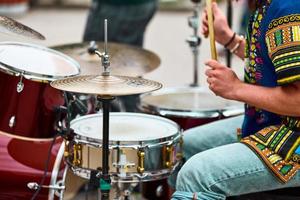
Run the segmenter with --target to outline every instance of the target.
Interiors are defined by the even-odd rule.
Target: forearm
[[[287,86],[278,86],[273,88],[269,88],[260,86],[253,85],[245,83],[241,83],[234,93],[233,99],[236,100],[241,101],[258,108],[282,115],[298,117],[300,116],[300,89],[299,84],[290,84]]]

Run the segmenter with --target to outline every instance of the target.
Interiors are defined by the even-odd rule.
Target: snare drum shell
[[[109,171],[114,175],[120,175],[120,168],[116,166],[123,163],[119,163],[121,155],[125,156],[126,160],[124,172],[126,172],[126,177],[121,177],[119,181],[121,182],[125,179],[129,179],[133,177],[139,181],[147,181],[155,179],[160,179],[165,177],[172,171],[172,167],[177,163],[180,158],[176,157],[181,154],[181,148],[180,144],[181,134],[178,125],[170,120],[161,117],[143,114],[131,113],[112,113],[110,121],[110,148],[109,161],[110,167]],[[71,127],[73,127],[76,135],[73,141],[69,141],[67,147],[68,151],[68,155],[66,159],[71,168],[75,171],[85,171],[89,173],[94,170],[102,169],[102,143],[101,136],[102,132],[100,129],[102,115],[95,114],[78,118],[71,122]],[[153,131],[161,131],[161,134],[152,132]],[[117,138],[124,138],[118,142]],[[143,167],[143,171],[139,170]],[[122,124],[122,119],[125,121]],[[100,139],[94,139],[98,137]],[[82,178],[88,178],[84,176]]]

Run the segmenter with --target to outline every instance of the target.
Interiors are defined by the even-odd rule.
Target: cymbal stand
[[[227,19],[229,27],[232,27],[232,11],[233,13],[232,4],[232,0],[227,0]],[[232,55],[230,51],[230,50],[227,49],[226,52],[226,64],[230,69],[231,65],[231,61]]]
[[[194,67],[193,74],[193,82],[190,86],[195,87],[199,85],[198,80],[198,76],[199,56],[199,47],[201,43],[201,39],[198,35],[199,24],[199,20],[200,2],[202,1],[198,0],[193,0],[193,4],[194,2],[195,4],[193,12],[193,16],[188,17],[188,23],[191,28],[193,28],[194,34],[187,39],[186,40],[190,47],[192,51],[193,55],[193,63]]]
[[[109,172],[109,116],[110,104],[113,99],[114,101],[114,97],[110,96],[104,96],[98,95],[97,99],[102,102],[103,120],[102,144],[102,170],[101,168],[102,174],[101,172],[99,183],[99,187],[98,191],[101,192],[101,199],[99,195],[98,197],[99,199],[104,200],[109,200],[109,195],[111,187],[111,180]],[[104,51],[103,53],[98,51],[99,50],[95,50],[95,54],[96,54],[101,58],[103,69],[102,75],[105,76],[109,76],[110,74],[109,68],[110,64],[108,52],[107,47],[107,19],[105,19],[104,24]]]

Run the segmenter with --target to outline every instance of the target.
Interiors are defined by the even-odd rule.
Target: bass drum
[[[44,171],[49,149],[53,140],[52,138],[44,139],[36,139],[25,137],[17,136],[0,131],[0,186],[0,200],[26,200],[31,199],[35,191],[30,190],[27,185],[28,183],[33,182],[40,183],[43,177]],[[62,161],[64,152],[64,146],[61,138],[57,138],[52,148],[49,161],[49,165],[46,178],[43,185],[55,185],[60,181],[64,184],[64,176],[66,167]],[[41,189],[36,199],[43,200],[51,200],[55,199],[55,191],[51,189]]]
[[[244,111],[244,106],[242,103],[235,101],[227,100],[217,96],[208,89],[201,87],[179,87],[177,88],[168,88],[142,95],[141,96],[141,102],[139,106],[139,109],[144,112],[162,116],[171,119],[176,122],[185,130],[196,126],[205,124],[216,120],[234,116],[242,114]]]
[[[51,87],[48,82],[58,79],[76,75],[80,73],[79,64],[72,59],[63,54],[45,47],[30,44],[13,42],[0,42],[0,92],[1,96],[0,107],[0,130],[5,132],[12,133],[16,135],[34,138],[46,138],[54,136],[54,123],[56,119],[56,114],[55,109],[64,104],[64,100],[62,92]]]

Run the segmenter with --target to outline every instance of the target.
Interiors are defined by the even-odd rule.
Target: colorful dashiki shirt
[[[300,80],[300,1],[290,0],[266,0],[259,3],[263,4],[253,13],[249,24],[247,37],[246,54],[245,82],[266,87],[273,87],[286,85]],[[245,117],[242,129],[242,142],[254,150],[276,176],[284,183],[291,179],[300,167],[300,118],[281,116],[246,104],[245,109]]]

